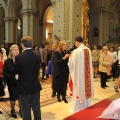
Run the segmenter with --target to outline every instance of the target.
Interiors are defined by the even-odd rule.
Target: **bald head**
[[[21,38],[21,43],[23,43],[23,44],[27,49],[28,47],[31,48],[32,46],[32,38],[29,36],[23,36],[25,37]]]

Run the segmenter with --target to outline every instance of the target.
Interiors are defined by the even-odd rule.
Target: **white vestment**
[[[73,85],[73,91],[72,95],[73,93],[72,100],[72,112],[75,113],[86,108],[91,105],[91,98],[90,98],[86,98],[85,85],[85,65],[84,54],[84,50],[87,49],[89,54],[89,59],[88,57],[89,62],[90,74],[90,79],[91,93],[91,97],[94,95],[93,86],[93,76],[92,63],[91,50],[88,48],[83,44],[81,44],[78,48],[74,50],[70,58],[69,57],[68,67],[69,65],[70,74],[72,79]],[[78,96],[79,98],[76,97]]]

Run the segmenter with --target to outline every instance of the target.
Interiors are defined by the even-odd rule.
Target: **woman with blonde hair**
[[[67,50],[67,48],[66,41],[62,40],[58,43],[57,51],[55,51],[52,57],[52,63],[53,67],[52,72],[53,78],[54,80],[55,88],[54,88],[57,93],[57,98],[58,102],[61,102],[61,100],[60,96],[62,96],[62,100],[66,103],[68,103],[68,101],[66,99],[66,94],[68,79],[69,75],[68,60],[68,59],[70,55]]]
[[[107,78],[110,74],[112,62],[110,59],[109,55],[108,54],[108,47],[107,46],[103,46],[101,56],[100,54],[99,65],[100,76],[101,82],[101,86],[104,90],[106,86],[107,88],[108,86],[106,84]]]
[[[5,60],[3,70],[3,76],[7,83],[9,93],[10,99],[11,111],[11,115],[13,118],[17,118],[17,116],[15,110],[15,101],[18,100],[18,91],[17,80],[15,78],[15,55],[16,57],[19,53],[19,50],[17,45],[15,44],[11,46],[10,49],[9,54],[7,60]]]

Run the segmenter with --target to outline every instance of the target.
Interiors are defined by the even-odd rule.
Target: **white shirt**
[[[111,60],[115,63],[117,61],[118,57],[117,56],[117,52],[116,51],[112,52],[108,51],[108,54]]]

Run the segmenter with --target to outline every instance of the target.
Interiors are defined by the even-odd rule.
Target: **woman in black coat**
[[[5,60],[3,70],[3,76],[7,83],[9,93],[10,99],[11,110],[11,114],[13,118],[17,118],[16,113],[14,107],[15,109],[15,101],[18,100],[18,91],[17,80],[15,78],[15,72],[14,67],[15,69],[15,63],[14,65],[15,61],[15,56],[19,54],[19,50],[17,45],[12,45],[10,48],[10,52],[7,60]]]
[[[69,103],[68,102],[66,99],[66,93],[68,80],[69,74],[68,64],[67,66],[68,62],[68,59],[70,55],[66,49],[66,42],[63,40],[59,42],[57,51],[53,53],[55,54],[53,55],[52,59],[52,63],[53,67],[52,72],[53,78],[54,80],[55,88],[54,88],[57,93],[57,96],[58,102],[61,102],[60,95],[62,95],[62,101],[63,99],[65,103]]]

